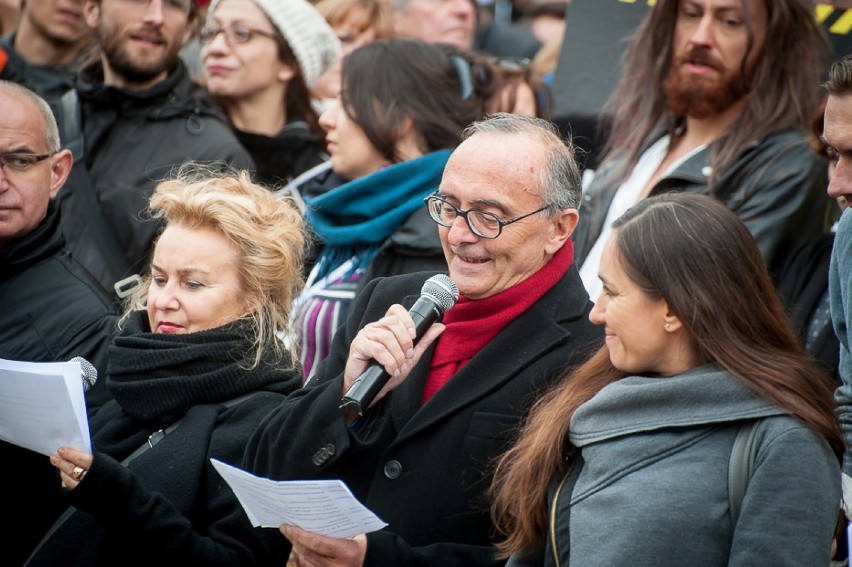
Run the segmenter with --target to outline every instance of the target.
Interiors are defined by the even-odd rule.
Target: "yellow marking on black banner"
[[[815,9],[816,19],[817,23],[821,24],[834,12],[835,8],[832,6],[825,4],[816,4]]]
[[[839,35],[848,35],[852,29],[852,9],[837,8],[830,4],[818,3],[815,6],[815,19],[818,24],[824,24],[835,12],[843,10],[842,14],[828,29],[831,33]],[[618,0],[619,3],[632,4],[636,4],[638,0]],[[656,0],[646,0],[647,7],[656,5]]]
[[[852,29],[852,10],[846,9],[843,14],[829,29],[830,32],[841,35],[847,35]]]

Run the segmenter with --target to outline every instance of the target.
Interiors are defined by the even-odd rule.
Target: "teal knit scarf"
[[[409,161],[398,163],[342,185],[318,197],[306,200],[308,208],[306,214],[309,225],[325,246],[318,261],[321,275],[327,274],[351,258],[355,258],[353,272],[368,265],[383,242],[395,232],[415,210],[426,205],[421,200],[436,190],[452,150],[439,150]]]

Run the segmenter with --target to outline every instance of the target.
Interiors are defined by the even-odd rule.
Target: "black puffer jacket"
[[[158,182],[169,177],[173,170],[186,161],[214,162],[242,169],[251,167],[251,159],[236,139],[221,113],[210,103],[204,90],[192,82],[181,62],[165,80],[144,92],[125,90],[103,85],[101,64],[88,67],[81,72],[78,89],[81,104],[83,132],[85,137],[85,162],[100,209],[126,256],[125,274],[144,271],[157,227],[156,223],[142,220],[148,200]],[[65,218],[64,222],[71,225],[80,219]],[[69,190],[67,183],[63,193]]]
[[[0,50],[6,54],[6,64],[0,64],[0,78],[21,84],[38,94],[49,102],[59,98],[64,93],[74,88],[76,75],[72,68],[77,66],[53,65],[33,65],[24,60],[14,48],[15,33],[0,38]]]

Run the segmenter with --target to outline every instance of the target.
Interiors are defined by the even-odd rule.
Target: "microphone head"
[[[440,311],[442,313],[451,308],[455,303],[460,295],[457,286],[447,275],[442,274],[438,274],[431,277],[424,282],[421,291],[421,296],[426,296],[433,300]]]
[[[96,382],[98,378],[98,373],[96,368],[87,360],[80,356],[76,356],[69,360],[69,362],[76,362],[80,365],[81,377],[84,387],[84,391],[88,391]]]

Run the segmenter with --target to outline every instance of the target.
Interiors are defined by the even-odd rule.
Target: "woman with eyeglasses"
[[[334,104],[321,115],[320,122],[325,129],[330,161],[297,180],[287,189],[301,194],[306,202],[306,215],[321,250],[310,273],[306,289],[294,308],[305,379],[310,378],[329,351],[331,340],[357,290],[372,278],[428,270],[446,270],[446,263],[435,226],[422,200],[436,190],[451,150],[459,144],[462,128],[485,115],[486,103],[494,91],[494,74],[464,53],[418,40],[392,39],[369,43],[348,54],[342,62],[341,91]]]
[[[339,41],[322,16],[306,0],[214,0],[209,9],[207,22],[201,33],[202,48],[201,52],[207,89],[213,98],[224,110],[240,142],[250,154],[255,164],[254,180],[269,185],[283,184],[326,159],[318,117],[312,106],[309,89],[335,62],[339,49]]]

